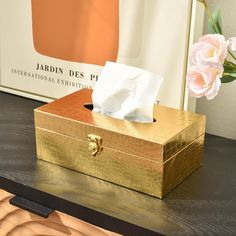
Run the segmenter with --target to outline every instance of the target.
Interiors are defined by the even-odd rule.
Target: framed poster
[[[186,70],[188,49],[194,24],[192,24],[193,14],[196,9],[197,0],[192,0],[96,0],[0,0],[0,43],[1,67],[0,90],[48,102],[61,97],[82,88],[93,88],[96,81],[106,61],[114,61],[142,68],[162,76],[164,80],[159,95],[159,99],[163,105],[179,108],[184,106],[185,84],[184,79]]]

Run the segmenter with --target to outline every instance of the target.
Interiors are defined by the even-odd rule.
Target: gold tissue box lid
[[[87,141],[88,134],[94,134],[103,137],[103,146],[105,146],[116,149],[136,155],[141,156],[145,155],[145,158],[161,161],[165,161],[178,151],[190,144],[193,140],[197,138],[205,132],[205,116],[193,113],[175,109],[159,105],[154,105],[154,117],[157,122],[149,123],[141,123],[118,119],[97,113],[93,112],[84,106],[92,102],[91,98],[92,90],[88,89],[83,89],[81,90],[38,108],[35,111],[35,121],[36,127],[38,127]]]

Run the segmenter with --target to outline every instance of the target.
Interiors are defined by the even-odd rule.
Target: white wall
[[[236,81],[226,84],[222,84],[218,95],[214,99],[209,101],[205,98],[198,99],[197,102],[196,112],[204,114],[207,116],[207,132],[213,134],[234,139],[236,139]],[[222,17],[223,31],[225,37],[231,37],[236,36],[236,21],[235,17],[236,9],[236,0],[208,0],[207,2],[211,10],[212,10],[218,7],[220,8]],[[204,33],[207,33],[207,17],[205,17]]]

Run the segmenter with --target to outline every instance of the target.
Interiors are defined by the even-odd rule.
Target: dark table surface
[[[34,129],[33,109],[43,104],[42,103],[28,99],[0,92],[0,187],[12,193],[26,198],[77,217],[102,227],[128,235],[156,235],[152,231],[167,235],[236,235],[236,141],[206,134],[204,153],[204,166],[200,168],[162,200],[115,185],[71,170],[36,159]]]

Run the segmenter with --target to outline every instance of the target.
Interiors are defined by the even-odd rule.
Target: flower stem
[[[203,3],[204,4],[207,14],[211,21],[216,32],[220,34],[220,32],[212,16],[212,14],[208,7],[208,6],[205,0],[203,0],[202,4]]]
[[[213,25],[215,30],[218,34],[221,34],[215,22],[212,17],[210,10],[207,8],[206,9],[208,16],[212,22]]]
[[[236,58],[230,50],[228,48],[228,52],[235,61],[236,59]]]

